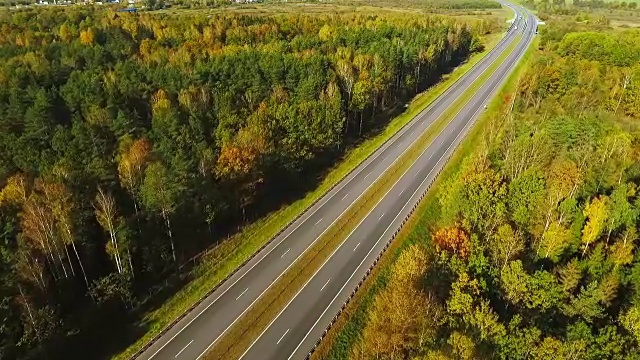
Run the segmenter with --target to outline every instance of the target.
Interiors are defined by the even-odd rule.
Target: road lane
[[[212,294],[139,356],[140,359],[196,359],[206,351],[284,272],[331,226],[368,187],[388,169],[391,165],[458,97],[501,53],[515,36],[515,31],[510,31],[499,44],[454,85],[392,138],[296,221],[288,227],[272,242],[256,256],[225,282]]]
[[[263,333],[245,353],[242,359],[303,359],[364,274],[379,252],[422,193],[435,177],[449,155],[478,115],[489,97],[496,92],[510,71],[520,58],[532,40],[535,29],[535,18],[528,14],[527,26],[522,26],[519,31],[524,32],[522,40],[513,52],[496,71],[496,75],[486,82],[446,128],[390,190],[359,226],[347,239],[339,249],[280,313]],[[333,280],[323,288],[323,295],[318,291],[327,277]],[[394,219],[382,217],[386,214],[398,214]],[[419,176],[406,176],[416,170]],[[282,336],[279,341],[273,341],[274,336]],[[282,329],[286,329],[286,336],[282,335]],[[407,189],[416,189],[410,193]]]

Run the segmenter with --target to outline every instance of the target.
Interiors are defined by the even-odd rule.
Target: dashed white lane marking
[[[406,189],[405,187],[400,193],[399,196],[403,194]]]
[[[191,340],[188,344],[179,351],[174,357],[175,358],[177,358],[188,346],[192,344],[194,340]]]
[[[320,290],[321,291],[325,288],[328,283],[329,283],[330,279],[328,279],[325,284],[324,284]]]
[[[282,259],[290,250],[290,248],[286,250],[281,256]]]
[[[379,220],[386,214],[383,213],[379,218],[378,220]]]
[[[364,179],[365,179],[371,174],[369,173],[366,175],[365,175]]]
[[[289,331],[291,329],[287,329],[286,331],[277,342],[277,345],[281,342],[284,337]]]
[[[353,252],[354,251],[358,248],[358,247],[360,244],[359,242],[354,248]]]
[[[342,199],[341,201],[343,201],[349,194],[348,192]]]
[[[243,295],[247,292],[249,288],[246,288],[236,299],[236,301]]]
[[[318,225],[323,219],[322,218],[318,220],[315,224],[316,225]]]

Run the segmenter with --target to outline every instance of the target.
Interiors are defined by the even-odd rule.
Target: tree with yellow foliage
[[[84,45],[93,45],[95,41],[95,36],[96,38],[95,31],[91,28],[87,28],[87,29],[80,31],[80,36],[79,34],[80,42]]]
[[[582,231],[583,255],[584,256],[590,244],[597,240],[602,233],[605,227],[608,214],[607,208],[608,198],[607,196],[600,196],[592,199],[587,205],[584,210],[584,216],[588,219]]]
[[[432,295],[422,290],[422,280],[429,264],[429,260],[425,250],[418,245],[413,245],[404,251],[394,265],[387,286],[376,298],[369,312],[369,320],[362,336],[363,348],[356,350],[363,353],[354,355],[355,359],[361,356],[368,358],[375,356],[383,356],[389,358],[396,358],[415,344],[420,345],[430,340],[442,319],[443,310]]]

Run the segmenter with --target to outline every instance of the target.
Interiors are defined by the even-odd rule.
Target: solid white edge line
[[[377,179],[370,183],[364,191],[327,227],[323,231],[320,235],[315,238],[314,241],[307,246],[304,251],[300,253],[292,263],[288,265],[286,269],[279,274],[277,278],[273,280],[267,288],[231,323],[196,359],[200,359],[223,335],[247,312],[273,285],[277,281],[288,271],[290,267],[294,265],[307,251],[311,247],[339,220],[340,220],[345,213],[350,210],[354,203],[356,203],[386,172],[390,168],[412,147],[410,146],[403,150],[399,156],[381,172]],[[362,221],[357,225],[359,226]]]
[[[238,359],[242,359],[246,354],[270,327],[277,319],[280,315],[315,276],[350,237],[356,230],[369,216],[377,206],[393,188],[399,180],[409,170],[407,169],[403,174],[392,186],[374,206],[359,222],[340,244],[325,260],[321,265],[284,307],[251,344],[243,354]],[[393,166],[412,146],[408,146],[401,154],[389,167]],[[359,198],[369,190],[369,188],[375,184],[379,178],[366,188],[358,198]],[[337,218],[341,218],[342,215]],[[422,152],[424,153],[427,149]]]
[[[191,340],[188,344],[181,349],[174,357],[175,358],[176,358],[189,346],[195,341],[193,340]]]
[[[217,297],[184,326],[147,359],[151,360],[189,326],[193,322],[214,304],[223,296],[238,282],[283,242],[293,233],[336,195],[381,155],[395,145],[402,145],[403,141],[399,141],[404,134],[412,127],[423,124],[416,119],[421,118],[433,108],[438,106],[440,101],[448,96],[453,89],[466,79],[483,64],[484,64],[493,52],[504,45],[504,41],[508,36],[511,30],[508,30],[499,42],[464,74],[437,97],[424,109],[380,147],[376,150],[372,156],[358,165],[359,169],[348,180],[343,183],[339,183],[336,191],[325,199],[321,199],[316,205],[317,206],[306,218],[301,220],[297,225],[254,264],[229,286]],[[222,333],[207,349],[221,337]],[[479,77],[486,69],[476,76]],[[427,129],[432,125],[428,124]],[[388,167],[381,174],[387,171]],[[321,201],[323,205],[318,205]],[[200,358],[204,353],[197,357]]]
[[[319,202],[313,206],[318,206],[305,217],[307,218],[295,220],[300,222],[287,234],[259,259],[237,279],[193,318],[147,359],[150,360],[154,357],[179,335],[232,288],[235,284],[241,280],[256,266],[262,262],[273,251],[310,218],[344,188],[352,182],[361,172],[374,163],[377,158],[388,150],[390,150],[393,145],[401,143],[399,140],[409,129],[419,124],[416,120],[417,116],[400,130],[394,134],[391,138],[380,147],[374,151],[372,155],[357,166],[352,175],[350,174],[337,185],[334,192],[325,199],[321,198]],[[435,106],[436,102],[440,100],[444,96],[439,96],[423,111],[427,111]],[[453,83],[442,95],[449,92],[456,83]],[[384,174],[388,167],[382,171],[380,175]],[[219,335],[214,341],[214,344],[220,337]],[[359,196],[356,201],[361,197]]]
[[[270,283],[268,287],[264,289],[256,299],[246,308],[243,311],[231,324],[227,326],[223,332],[210,344],[208,346],[196,359],[200,359],[221,337],[225,335],[228,330],[259,300],[271,287],[276,282],[288,271],[290,267],[294,265],[302,255],[304,255],[309,248],[315,244],[317,240],[323,236],[342,216],[350,207],[347,207],[326,229],[311,243],[307,247],[303,252],[298,255],[287,267],[284,271],[283,271]]]
[[[424,184],[424,183],[429,177],[435,168],[434,167],[417,188],[407,202],[393,220],[382,235],[372,247],[352,274],[329,304],[315,322],[302,340],[287,359],[290,360],[299,348],[316,326],[320,320],[328,310],[346,286],[368,257],[372,251],[397,219],[407,205],[409,204],[416,193]],[[476,122],[472,121],[477,114],[478,110],[470,117],[470,120],[463,128],[440,158],[436,164],[437,165],[447,153],[453,144],[455,144],[460,135],[464,133],[466,128],[471,124]],[[497,88],[502,85],[503,82],[506,75],[511,73],[514,67],[512,67],[505,72],[500,80],[485,99],[490,97]],[[518,62],[520,58],[524,53],[524,51],[518,55],[514,61],[514,65]],[[527,46],[524,50],[526,50]]]
[[[394,188],[397,184],[412,168],[412,165],[400,175],[394,183],[376,203],[372,208],[360,221],[341,243],[334,250],[314,273],[305,283],[284,307],[274,318],[238,359],[242,359],[249,351],[253,346],[279,317],[296,298],[305,288],[308,284],[334,255],[348,240],[351,236],[370,215]],[[390,166],[394,165],[411,147],[410,145]],[[424,155],[432,146],[427,146],[418,157],[418,159]],[[436,137],[437,138],[442,135],[445,130],[447,129],[448,125],[440,131]],[[364,195],[368,189],[363,192]],[[368,186],[372,186],[375,182]],[[454,117],[458,115],[459,111]]]
[[[242,359],[249,351],[253,346],[262,336],[278,318],[295,299],[298,295],[315,276],[341,247],[348,240],[351,235],[360,225],[371,213],[377,206],[386,196],[393,188],[401,178],[405,176],[407,172],[412,168],[410,166],[398,179],[392,186],[374,206],[370,212],[365,216],[353,230],[345,239],[332,253],[318,269],[294,296],[267,326],[261,333],[252,343],[247,349],[238,359]],[[402,156],[406,151],[411,148],[410,144],[400,155],[389,167],[393,166]],[[472,100],[470,98],[465,104],[460,111],[459,111],[454,115],[454,119],[466,105]],[[482,71],[474,81],[478,79],[488,68],[490,65]],[[423,156],[426,151],[431,147],[427,146],[424,151],[420,154],[419,158]],[[358,197],[360,197],[379,179],[377,179]],[[447,129],[446,128],[442,129],[436,137],[437,138]],[[477,93],[480,89],[475,92]],[[383,172],[381,175],[385,173]]]
[[[376,203],[372,208],[359,222],[345,238],[332,252],[308,280],[303,285],[278,314],[274,318],[260,334],[251,344],[247,349],[238,359],[242,359],[250,350],[253,346],[279,317],[295,299],[306,287],[311,280],[314,279],[317,274],[333,256],[347,241],[351,236],[369,216],[393,188],[407,172],[412,167],[409,167],[394,183],[390,188]],[[402,154],[389,166],[393,166],[402,156],[406,152],[412,147],[410,146],[402,152]],[[377,180],[370,184],[369,186],[360,196],[368,191],[367,190],[377,182]],[[422,156],[427,150],[429,146],[419,155]],[[443,132],[441,131],[438,136]]]
[[[306,339],[310,333],[315,328],[319,321],[324,315],[329,308],[344,289],[349,282],[360,268],[364,262],[369,256],[373,250],[377,245],[407,206],[411,201],[415,194],[422,186],[426,180],[436,167],[433,167],[429,173],[417,188],[409,199],[388,226],[383,233],[376,242],[371,248],[357,267],[338,292],[334,297],[330,303],[312,326],[303,339],[294,350],[288,358],[290,360],[301,345]],[[447,148],[438,162],[446,155],[448,150]],[[455,138],[453,143],[451,144],[455,143]],[[402,176],[399,178],[402,179]]]
[[[317,206],[306,218],[302,220],[286,235],[248,269],[219,295],[176,333],[153,354],[147,359],[150,360],[166,347],[173,340],[231,289],[234,285],[245,277],[253,268],[259,264],[268,256],[283,242],[337,194],[348,185],[363,171],[372,164],[383,154],[394,145],[400,143],[399,139],[411,128],[419,124],[415,119],[419,117],[417,116],[395,134],[385,143],[375,151],[373,155],[358,165],[352,176],[346,181],[338,185],[333,193],[325,199],[321,199]],[[444,97],[440,96],[433,101],[424,111],[427,111],[434,107],[437,101]],[[222,332],[207,349],[208,350],[233,324],[233,323]],[[325,231],[333,225],[351,206],[350,204],[329,227]],[[378,178],[386,172],[395,162],[383,169]],[[447,94],[455,84],[454,82],[442,95]],[[361,193],[352,204],[356,202],[362,195]],[[348,193],[342,200],[347,197]],[[204,353],[197,358],[199,359]],[[322,205],[318,205],[321,201]],[[404,154],[405,150],[400,155]],[[431,126],[430,123],[427,128]],[[280,277],[284,272],[279,275]],[[269,287],[274,283],[272,282]]]

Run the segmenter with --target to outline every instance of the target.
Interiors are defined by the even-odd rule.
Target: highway
[[[481,112],[486,102],[499,88],[506,76],[524,52],[533,37],[535,29],[530,26],[526,29],[524,25],[517,27],[526,32],[515,50],[443,131],[410,168],[396,183],[328,261],[314,276],[245,353],[242,359],[304,359],[307,354],[377,256],[421,195],[434,178],[457,143],[461,141],[465,132]],[[535,24],[535,20],[531,18],[526,24]]]
[[[517,31],[513,25],[496,47],[443,94],[287,228],[266,247],[219,287],[216,291],[165,333],[143,352],[137,359],[171,360],[176,359],[198,359],[282,276],[349,208],[414,142],[500,55],[513,40],[522,39],[514,51],[447,126],[432,142],[413,165],[407,170],[291,301],[243,355],[244,359],[303,359],[344,301],[423,191],[430,183],[489,99],[499,88],[534,36],[536,19],[529,13],[526,27],[523,19],[517,19]]]

